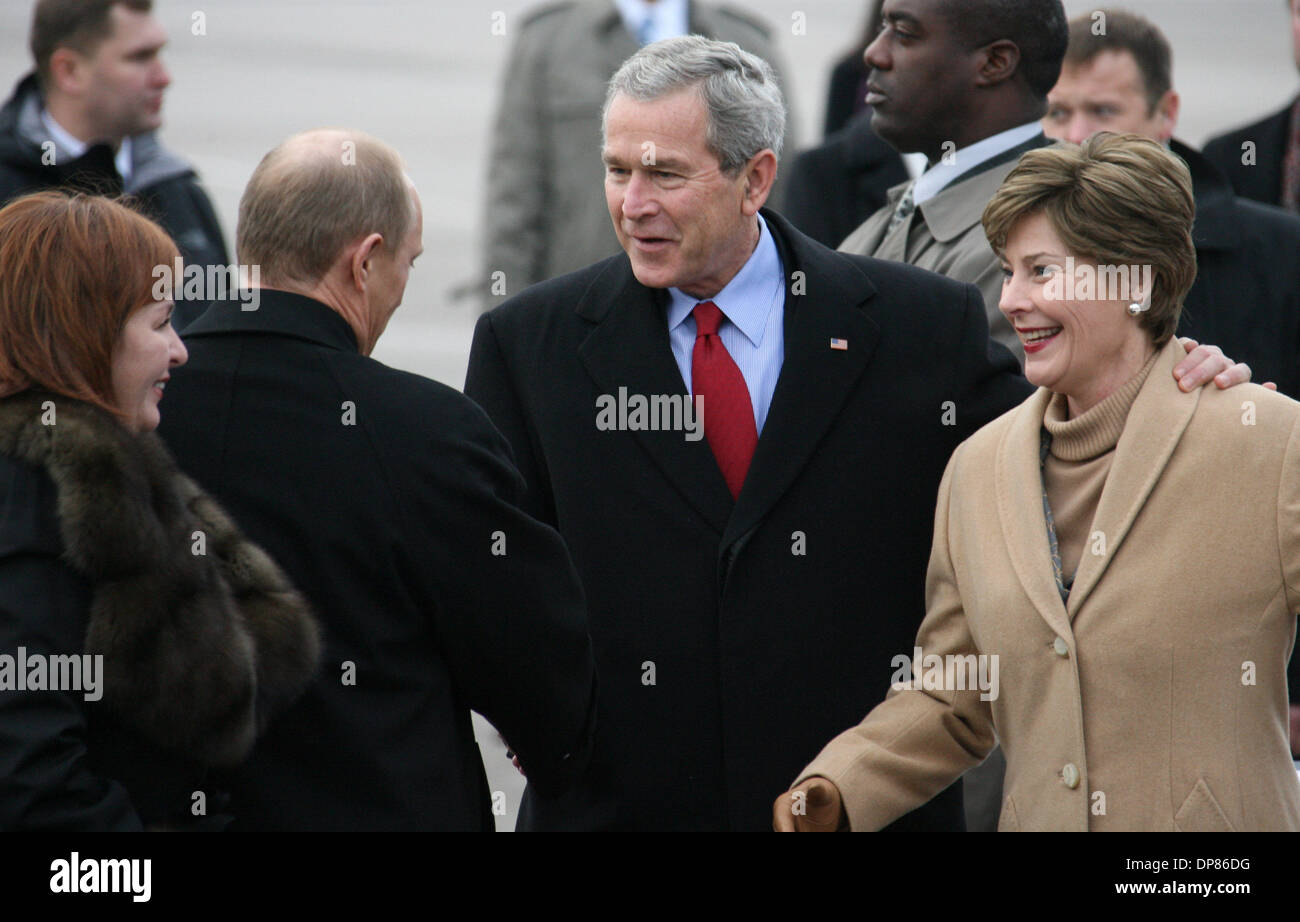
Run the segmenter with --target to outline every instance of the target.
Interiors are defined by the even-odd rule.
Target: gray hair
[[[734,43],[711,40],[697,35],[662,40],[648,45],[627,59],[609,81],[602,118],[602,129],[613,99],[620,94],[644,103],[687,89],[695,88],[708,111],[707,148],[718,159],[722,171],[733,176],[758,152],[769,148],[780,158],[787,112],[774,69],[764,59],[743,50]]]

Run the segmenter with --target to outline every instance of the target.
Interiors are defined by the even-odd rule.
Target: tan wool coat
[[[1300,785],[1289,754],[1286,674],[1300,607],[1300,403],[1255,385],[1181,393],[1171,375],[1184,351],[1175,339],[1163,348],[1127,419],[1069,598],[1063,605],[1054,580],[1041,497],[1040,428],[1050,393],[1046,388],[976,433],[954,452],[940,487],[927,585],[927,614],[917,638],[924,654],[997,656],[998,695],[988,702],[955,672],[946,689],[896,688],[860,724],[835,738],[799,777],[823,776],[838,785],[853,829],[878,829],[938,793],[1001,742],[1008,762],[999,830],[1300,830]]]

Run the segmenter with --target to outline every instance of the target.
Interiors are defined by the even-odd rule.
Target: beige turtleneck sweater
[[[1127,416],[1158,355],[1158,350],[1131,379],[1102,401],[1077,417],[1070,420],[1066,395],[1056,394],[1048,404],[1043,423],[1052,437],[1051,448],[1042,472],[1053,516],[1065,582],[1071,585],[1083,554],[1093,547],[1090,530]]]

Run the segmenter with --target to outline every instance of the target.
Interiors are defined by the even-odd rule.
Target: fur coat
[[[248,754],[259,731],[306,688],[314,674],[320,651],[319,629],[306,603],[270,556],[246,539],[219,506],[179,469],[154,433],[132,434],[101,409],[70,398],[30,390],[0,401],[0,454],[44,470],[55,486],[64,562],[87,581],[91,598],[84,653],[103,655],[103,707],[154,745],[213,768],[236,763]]]

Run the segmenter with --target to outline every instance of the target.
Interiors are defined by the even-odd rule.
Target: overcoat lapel
[[[1067,607],[1069,618],[1074,618],[1116,554],[1142,507],[1162,474],[1193,415],[1201,397],[1202,387],[1191,393],[1183,393],[1172,379],[1172,370],[1186,353],[1179,341],[1172,338],[1157,359],[1134,403],[1115,451],[1115,456],[1102,493],[1090,532],[1105,542],[1105,553],[1093,554],[1093,540],[1081,559]]]
[[[1056,586],[1042,501],[1042,485],[1040,461],[1040,443],[1043,414],[1052,394],[1046,388],[1041,388],[1018,409],[1014,420],[998,447],[995,468],[997,506],[1004,539],[1017,576],[1031,601],[1049,626],[1059,635],[1068,636],[1070,631],[1066,610]]]
[[[680,395],[689,400],[682,376],[672,354],[661,290],[650,289],[637,282],[626,255],[609,261],[609,268],[595,280],[576,308],[577,313],[597,323],[579,348],[580,359],[601,393],[617,396],[620,387],[625,387],[630,395]],[[733,500],[706,438],[688,442],[683,432],[634,430],[633,434],[673,486],[720,535],[732,511]],[[594,414],[594,406],[581,411]]]
[[[750,532],[771,509],[800,472],[835,419],[870,360],[879,337],[879,329],[860,307],[875,293],[869,278],[837,257],[811,247],[780,217],[764,210],[764,215],[776,241],[785,273],[784,359],[769,412],[744,484],[721,543],[724,549]],[[844,340],[846,349],[831,349],[831,339]],[[859,437],[870,438],[870,432],[861,432]]]

